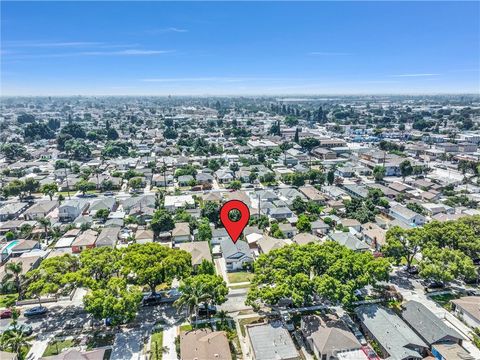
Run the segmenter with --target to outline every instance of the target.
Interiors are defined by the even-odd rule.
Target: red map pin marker
[[[248,223],[250,218],[250,214],[249,209],[247,205],[241,201],[237,200],[230,200],[223,205],[220,211],[220,217],[221,221],[228,233],[234,243],[236,243],[242,232]],[[232,221],[229,217],[229,213],[234,209],[238,210],[241,216],[238,221]]]

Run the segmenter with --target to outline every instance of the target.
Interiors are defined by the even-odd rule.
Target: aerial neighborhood
[[[473,96],[348,96],[335,98],[217,97],[3,97],[0,107],[0,359],[152,359],[361,360],[480,359],[480,290],[478,286],[480,259],[480,98]],[[221,206],[232,199],[246,204],[251,215],[238,241],[233,242],[219,217]]]

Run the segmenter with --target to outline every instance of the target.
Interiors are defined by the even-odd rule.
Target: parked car
[[[9,309],[5,309],[7,310],[2,310],[0,313],[0,319],[4,319],[11,318],[12,316],[12,311]]]
[[[153,306],[158,305],[162,303],[162,295],[157,293],[158,294],[150,294],[143,297],[141,302],[142,306]]]
[[[27,336],[31,335],[33,332],[32,326],[24,324],[19,324],[13,325],[13,324],[8,327],[7,327],[6,331],[18,331]]]
[[[427,280],[425,283],[426,287],[430,289],[436,289],[443,288],[445,287],[445,283],[441,281],[431,280]]]
[[[207,308],[208,310],[208,316],[212,316],[216,314],[217,313],[217,309],[215,305],[208,305],[208,307],[207,307],[203,304],[199,306],[198,311],[198,315],[201,316],[207,316]]]
[[[114,192],[110,191],[108,191],[104,193],[104,196],[113,196],[114,194]]]
[[[37,316],[45,314],[48,310],[46,307],[42,306],[38,306],[27,310],[24,312],[24,316],[29,317],[33,316]]]

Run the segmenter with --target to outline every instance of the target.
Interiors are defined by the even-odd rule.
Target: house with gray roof
[[[326,323],[317,315],[310,315],[301,317],[301,327],[302,335],[304,336],[309,347],[317,359],[339,360],[338,354],[341,354],[348,359],[367,360],[368,358],[362,350],[362,346],[353,333],[342,323],[337,321],[333,321]]]
[[[422,360],[428,349],[428,345],[399,317],[391,310],[377,304],[361,305],[354,310],[361,323],[363,329],[369,337],[375,340],[378,344],[382,352],[381,356],[390,360]]]
[[[462,340],[464,339],[462,335],[452,328],[448,326],[424,305],[422,303],[415,301],[409,301],[403,305],[402,317],[416,333],[420,337],[429,345],[437,343],[456,343],[461,344]]]
[[[252,356],[254,360],[296,360],[301,358],[288,331],[279,323],[258,324],[250,325],[246,328],[251,349],[252,349]]]
[[[232,271],[243,270],[244,264],[248,264],[253,262],[253,257],[251,251],[247,242],[239,240],[235,243],[229,238],[220,243],[223,258],[225,259],[227,271]]]
[[[96,247],[114,247],[118,239],[118,238],[120,231],[120,227],[104,227],[98,236],[96,243]]]
[[[360,240],[356,237],[350,233],[346,232],[336,232],[334,233],[329,233],[328,237],[333,241],[335,241],[340,244],[347,247],[349,249],[355,251],[365,251],[369,249],[369,245],[364,242]]]
[[[396,219],[404,222],[407,224],[415,226],[418,225],[422,225],[426,222],[426,218],[422,215],[419,214],[401,205],[395,205],[390,208],[389,215]]]

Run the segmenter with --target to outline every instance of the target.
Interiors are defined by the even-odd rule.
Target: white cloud
[[[441,74],[435,73],[413,73],[411,74],[405,74],[391,75],[391,77],[427,77],[434,76],[438,76]]]
[[[183,28],[173,27],[167,27],[169,28],[165,28],[157,29],[147,30],[147,33],[153,34],[172,33],[184,33],[188,32],[188,30]]]

